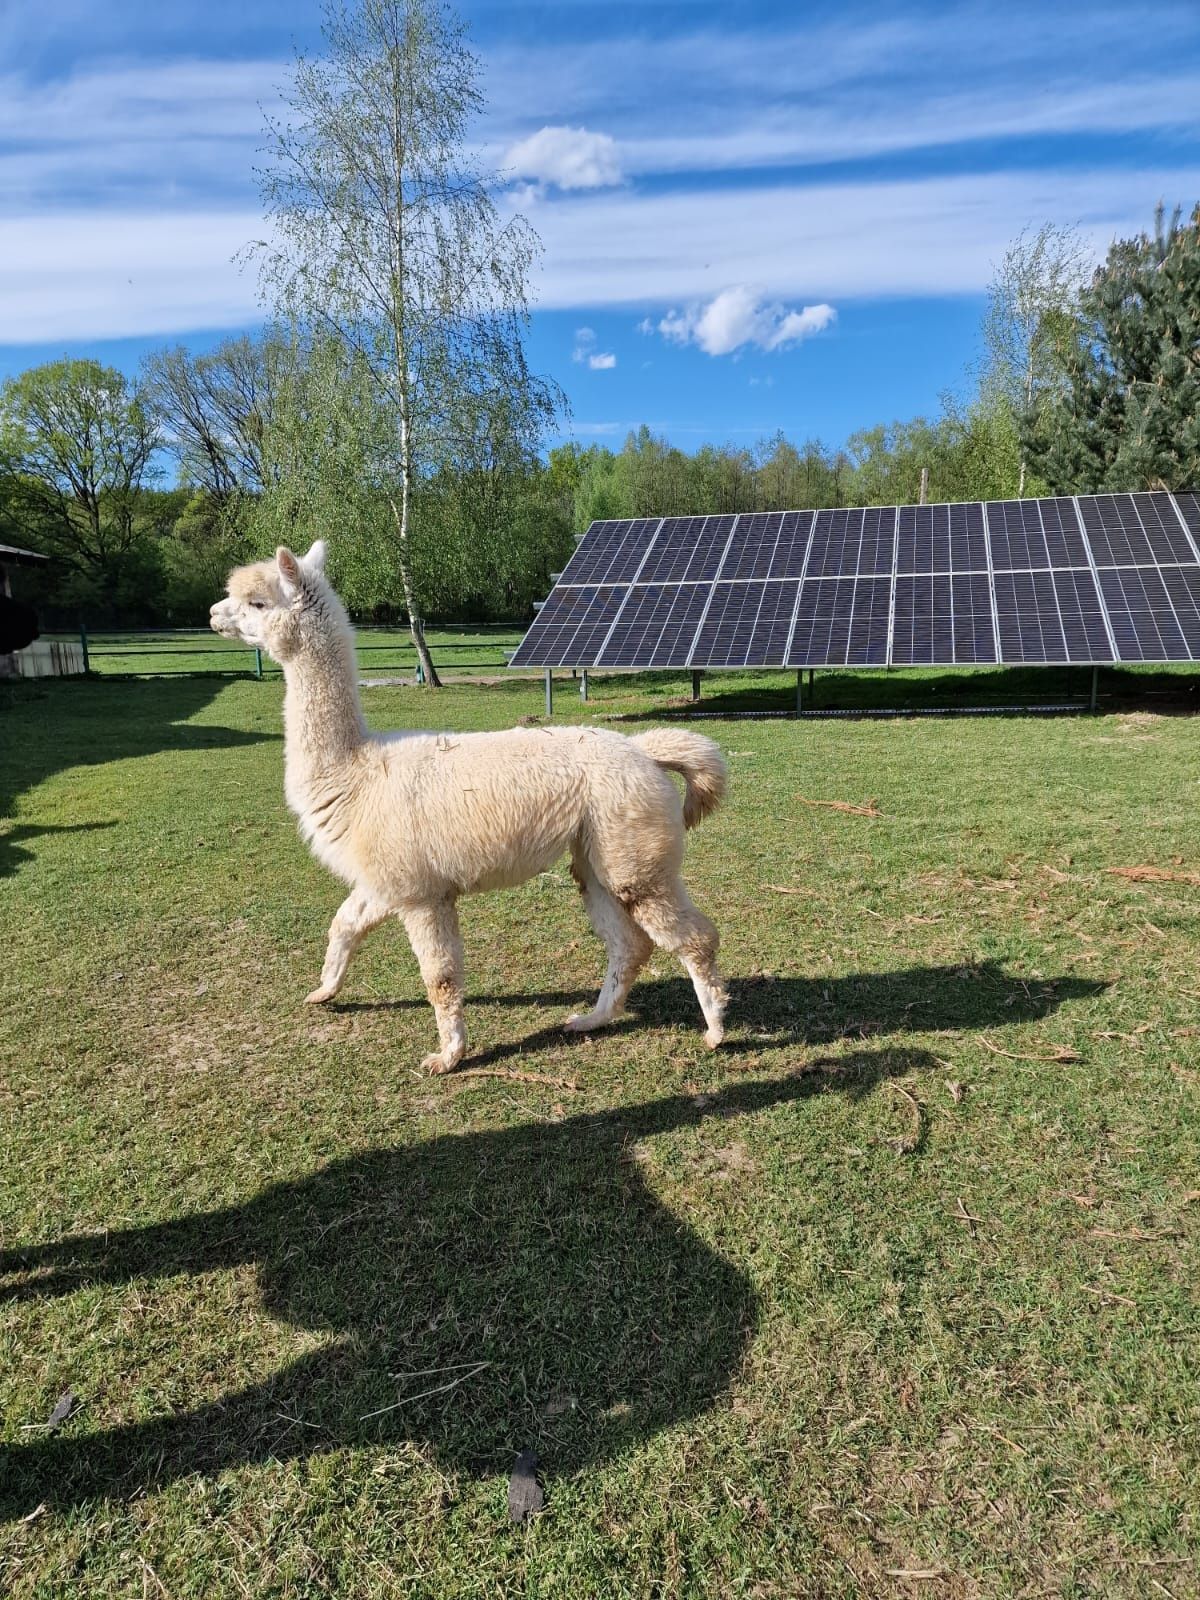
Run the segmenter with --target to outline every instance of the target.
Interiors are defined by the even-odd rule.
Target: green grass
[[[88,631],[89,665],[94,673],[105,677],[203,674],[255,674],[255,651],[202,628],[190,630]],[[452,629],[430,628],[426,637],[442,676],[498,674],[506,668],[505,651],[515,649],[525,630],[462,627]],[[366,676],[415,675],[416,655],[407,629],[370,628],[357,630],[359,666]],[[265,675],[278,676],[278,668],[264,657]],[[77,633],[53,633],[46,637],[77,640]]]
[[[734,773],[728,805],[691,837],[687,873],[697,900],[719,921],[733,998],[727,1047],[707,1054],[689,985],[659,956],[611,1032],[571,1040],[556,1025],[598,986],[603,961],[565,869],[464,905],[472,1063],[577,1080],[578,1091],[499,1079],[423,1079],[415,1068],[435,1033],[402,931],[383,928],[365,945],[334,1008],[305,1010],[340,887],[308,857],[283,806],[278,684],[192,680],[21,684],[0,694],[0,890],[5,932],[0,1056],[0,1592],[13,1597],[607,1596],[1191,1596],[1200,1592],[1200,1260],[1200,890],[1181,881],[1129,882],[1111,866],[1199,871],[1200,723],[1152,710],[1169,681],[1114,678],[1142,707],[1090,717],[708,722]],[[502,727],[542,709],[538,683],[368,693],[375,726]],[[680,678],[598,680],[589,716],[663,714],[680,696]],[[525,1446],[541,1456],[548,1510],[525,1529],[506,1521],[506,1474]],[[780,706],[792,691],[767,677],[712,685],[716,707],[730,690]],[[886,683],[818,678],[819,696],[880,695]],[[1019,699],[1012,675],[991,674],[961,692]],[[56,1434],[42,1426],[68,1386],[81,1404]],[[877,801],[877,818],[806,805],[802,800]],[[932,675],[916,686],[929,703],[960,691]]]

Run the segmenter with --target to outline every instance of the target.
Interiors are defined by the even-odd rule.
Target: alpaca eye
[[[252,600],[250,603],[253,608],[260,609],[265,609],[266,605],[266,602],[262,600]]]

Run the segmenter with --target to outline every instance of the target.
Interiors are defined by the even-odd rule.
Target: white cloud
[[[539,131],[513,145],[503,159],[502,166],[516,177],[554,185],[561,190],[583,190],[614,186],[622,181],[622,173],[616,142],[610,135],[591,131],[583,127],[545,126]]]
[[[572,360],[577,363],[585,364],[592,370],[609,370],[617,366],[617,359],[614,353],[596,351],[595,346],[597,337],[593,329],[587,326],[576,329],[575,346],[572,353]]]
[[[658,324],[658,330],[665,338],[681,344],[695,343],[709,355],[718,356],[732,353],[750,344],[768,352],[783,349],[828,328],[836,319],[836,311],[828,304],[806,306],[797,311],[764,299],[759,291],[747,285],[736,285],[722,291],[706,304],[695,306],[681,313],[671,310]]]
[[[863,297],[973,295],[983,293],[1010,241],[1033,220],[1076,220],[1099,260],[1114,237],[1127,237],[1148,226],[1156,197],[1189,204],[1200,189],[1200,161],[1187,166],[1105,171],[1056,170],[970,174],[893,182],[787,183],[647,193],[628,188],[586,198],[561,197],[548,201],[537,219],[544,250],[534,290],[540,308],[709,305],[723,286],[754,283],[770,301],[838,304]],[[674,337],[687,336],[689,319],[677,309]]]

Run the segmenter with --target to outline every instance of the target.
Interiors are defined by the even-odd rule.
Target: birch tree
[[[259,177],[271,236],[257,247],[265,297],[277,314],[320,336],[338,337],[369,384],[362,445],[368,475],[387,506],[391,549],[418,657],[431,686],[439,681],[424,638],[422,601],[412,547],[421,534],[415,513],[421,481],[454,459],[462,427],[472,427],[481,410],[503,399],[506,422],[538,436],[558,405],[557,391],[529,373],[522,342],[528,323],[528,281],[539,243],[523,217],[502,217],[489,180],[466,147],[469,126],[482,105],[478,64],[455,17],[435,0],[336,0],[325,8],[321,57],[298,56],[285,114],[268,122],[268,160]]]
[[[1062,349],[1072,324],[1080,293],[1093,264],[1086,243],[1075,228],[1047,223],[1035,230],[1024,229],[1006,252],[990,287],[983,328],[986,357],[984,390],[1004,401],[1014,418],[1026,426],[1046,393],[1060,376]],[[1022,447],[1018,467],[1018,496],[1024,496],[1028,471],[1027,453]]]

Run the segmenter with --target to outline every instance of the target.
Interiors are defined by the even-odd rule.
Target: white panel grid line
[[[816,520],[818,513],[814,510],[811,514],[803,563],[797,586],[797,592],[784,651],[784,661],[786,665],[792,651],[799,610],[815,535]]]
[[[985,556],[987,564],[986,569],[995,645],[995,661],[997,665],[1003,664],[1003,656],[995,582],[995,574],[990,523],[987,502],[981,502],[981,514],[983,523]]]
[[[897,572],[899,557],[899,530],[900,506],[895,511],[893,534],[893,553],[890,579],[888,629],[885,652],[885,665],[892,665],[894,641]]]
[[[1200,550],[1190,528],[1178,503],[1174,491],[1168,495],[1170,503],[1198,563],[1200,563]]]

